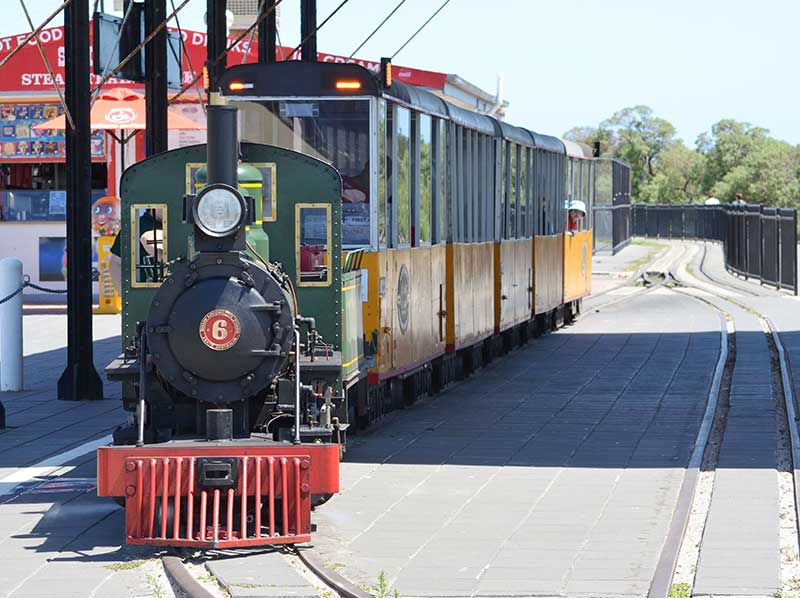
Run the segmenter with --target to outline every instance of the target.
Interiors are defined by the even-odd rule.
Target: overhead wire
[[[291,60],[293,55],[298,52],[305,42],[316,34],[341,8],[349,2],[349,0],[343,0],[323,21],[323,22],[316,27],[314,31],[301,40],[300,44],[289,54],[287,60]]]
[[[445,0],[442,4],[420,27],[395,53],[391,55],[391,60],[404,49],[439,13],[451,0]]]
[[[383,26],[397,11],[407,0],[401,0],[395,7],[367,37],[350,55],[347,60],[352,59],[355,54],[380,30]]]
[[[35,36],[36,45],[48,71],[59,98],[61,104],[65,111],[65,115],[71,129],[75,130],[75,124],[69,108],[66,103],[63,93],[59,85],[51,65],[45,53],[38,36]],[[32,32],[36,30],[26,6],[24,0],[19,0]]]
[[[26,46],[28,42],[39,34],[44,27],[48,24],[63,10],[70,5],[73,0],[66,0],[33,31],[19,43],[13,51],[0,62],[0,68],[1,68],[16,55],[20,50]]]

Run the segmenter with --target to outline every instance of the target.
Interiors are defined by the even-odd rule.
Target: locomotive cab
[[[283,149],[237,142],[237,109],[226,106],[208,106],[208,146],[193,146],[156,155],[127,169],[120,184],[125,215],[120,242],[131,250],[123,253],[123,353],[106,370],[110,379],[123,382],[123,400],[132,420],[114,433],[114,446],[98,450],[98,494],[125,500],[127,543],[214,547],[307,541],[310,537],[310,509],[338,491],[338,464],[347,426],[337,375],[342,363],[341,337],[318,328],[316,318],[301,315],[292,264],[269,258],[263,221],[276,207],[276,174],[280,172],[286,207],[307,218],[305,227],[288,220],[281,225],[297,236],[274,234],[274,243],[285,248],[272,257],[298,252],[307,239],[317,242],[322,227],[324,250],[334,256],[340,249],[340,232],[331,216],[341,211],[341,180],[334,168]],[[329,280],[328,293],[341,281],[341,264],[328,256],[325,269],[315,270],[315,276]],[[240,155],[250,178],[245,187],[237,177]],[[198,169],[206,168],[206,179],[197,185]],[[255,180],[263,171],[267,180]]]

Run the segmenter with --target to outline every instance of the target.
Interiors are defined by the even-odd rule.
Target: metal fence
[[[758,280],[762,283],[789,290],[798,295],[797,254],[797,211],[793,209],[767,207],[759,205],[729,206],[679,205],[633,205],[633,234],[637,236],[676,239],[692,239],[722,242],[726,268],[737,275]]]
[[[614,254],[623,248],[630,242],[631,234],[630,175],[630,167],[625,163],[616,159],[604,158],[597,158],[595,162],[595,199],[593,207],[593,222],[594,248],[596,252],[610,252]]]

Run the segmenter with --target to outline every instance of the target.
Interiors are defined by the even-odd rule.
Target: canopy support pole
[[[67,365],[58,382],[58,399],[63,400],[103,399],[103,385],[94,366],[92,322],[92,281],[91,186],[89,52],[89,0],[73,0],[66,10],[64,22],[65,44],[65,86],[66,106],[73,116],[75,126],[66,128],[67,232],[66,247],[67,259]]]
[[[167,31],[164,26],[145,47],[145,92],[146,114],[145,149],[147,157],[168,150],[167,99]],[[146,0],[144,9],[145,23],[145,36],[149,35],[167,18],[166,0]]]

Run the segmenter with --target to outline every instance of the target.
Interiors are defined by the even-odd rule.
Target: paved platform
[[[0,430],[0,562],[0,597],[104,598],[109,597],[165,598],[173,595],[160,563],[160,551],[144,547],[121,546],[124,538],[124,511],[113,500],[96,497],[96,460],[93,448],[86,449],[87,444],[107,437],[126,417],[121,408],[119,384],[107,382],[102,369],[120,352],[119,316],[94,316],[95,365],[104,382],[104,400],[89,402],[65,402],[56,400],[56,383],[66,364],[66,315],[34,313],[24,316],[25,390],[13,393],[0,393],[0,399],[6,407],[8,428]],[[314,586],[300,576],[283,554],[269,550],[223,555],[208,568],[227,588],[227,596],[239,597],[319,596]],[[77,450],[80,455],[68,460],[59,457]],[[267,571],[268,580],[253,580]],[[56,461],[61,467],[41,466]]]
[[[796,298],[770,287],[755,285],[726,273],[721,245],[703,244],[690,265],[690,272],[699,279],[723,285],[721,294],[729,299],[707,298],[730,314],[736,327],[736,359],[730,390],[730,408],[715,475],[713,495],[701,545],[694,588],[694,595],[759,596],[781,595],[779,493],[776,450],[779,442],[777,426],[776,401],[780,399],[773,385],[772,360],[766,335],[761,323],[750,310],[765,314],[783,324],[779,329],[791,361],[800,366],[800,353],[796,342],[789,348],[788,343],[796,334],[797,327],[787,324],[797,310]]]
[[[381,571],[402,596],[531,596],[620,597],[645,596],[658,559],[702,415],[719,348],[720,320],[707,305],[665,289],[648,291],[620,287],[611,291],[618,299],[584,315],[578,323],[512,353],[447,392],[392,415],[369,435],[355,437],[342,470],[343,492],[314,513],[318,527],[313,545],[327,565],[373,593]],[[0,500],[0,596],[168,596],[154,551],[120,547],[124,521],[120,507],[94,496],[95,464],[92,452],[43,477],[35,477]],[[742,360],[734,383],[732,428],[723,445],[718,478],[695,583],[695,592],[739,595],[756,590],[723,585],[753,568],[775,580],[777,561],[772,558],[777,508],[762,495],[776,490],[765,371],[763,335],[751,325],[753,343],[741,335]],[[4,477],[109,433],[124,417],[113,385],[106,385],[108,401],[71,404],[56,402],[53,387],[64,366],[64,315],[26,315],[26,391],[2,395],[12,427],[0,432],[0,494]],[[316,590],[268,551],[228,554],[210,567],[233,596],[315,595]],[[776,323],[800,381],[800,306],[796,298],[741,282],[735,300],[768,312]],[[119,350],[118,319],[95,317],[97,369]],[[644,253],[614,256],[618,272],[628,272]],[[705,267],[730,283],[713,246]],[[759,434],[749,423],[758,409]],[[750,502],[742,512],[736,501]],[[725,548],[741,544],[734,554]]]
[[[28,597],[147,596],[163,595],[156,585],[157,570],[149,552],[120,548],[124,527],[123,511],[112,501],[96,498],[96,463],[93,450],[55,468],[50,467],[28,468],[110,434],[124,419],[117,385],[104,381],[105,399],[92,402],[64,402],[56,400],[55,385],[66,364],[66,317],[62,315],[26,315],[24,319],[25,391],[0,393],[0,398],[6,407],[8,428],[0,431],[0,561],[0,596]],[[95,364],[99,372],[112,357],[119,353],[119,316],[94,316]]]
[[[701,303],[660,289],[583,319],[569,328],[543,338],[491,365],[469,382],[403,412],[370,436],[356,438],[342,468],[343,492],[317,511],[316,548],[350,579],[364,585],[373,584],[382,570],[403,596],[645,595],[671,518],[677,492],[701,419],[720,343],[719,318]]]
[[[776,412],[771,379],[771,358],[765,334],[756,317],[729,304],[736,322],[736,360],[730,390],[730,405],[714,481],[712,501],[702,541],[695,580],[695,595],[772,595],[780,591],[779,504],[776,448],[778,442],[776,426]]]

